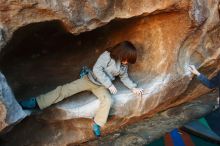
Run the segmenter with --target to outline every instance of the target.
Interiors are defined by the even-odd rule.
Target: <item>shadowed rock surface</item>
[[[198,119],[206,114],[211,112],[215,109],[215,105],[217,105],[216,96],[218,96],[218,92],[214,91],[214,92],[204,95],[190,102],[185,103],[179,106],[171,108],[165,111],[156,114],[152,117],[138,122],[129,126],[127,126],[110,135],[105,136],[93,141],[87,142],[79,145],[82,146],[100,146],[98,145],[107,146],[142,146],[150,143],[154,140],[159,138],[165,135],[165,133],[172,131],[175,128],[179,128],[186,123],[193,120]]]
[[[144,88],[144,94],[141,98],[134,95],[119,82],[114,82],[120,93],[112,97],[114,101],[108,122],[102,130],[104,135],[111,133],[119,128],[142,119],[150,117],[155,114],[166,109],[194,99],[210,91],[199,83],[187,70],[188,64],[194,64],[202,72],[210,77],[214,76],[219,69],[220,38],[219,9],[219,0],[166,0],[162,1],[148,0],[141,0],[136,3],[132,0],[116,1],[107,0],[77,1],[64,0],[58,1],[20,1],[2,0],[0,4],[0,66],[14,92],[17,99],[32,97],[49,91],[57,86],[71,81],[78,78],[80,69],[85,65],[92,67],[98,56],[107,48],[121,41],[129,40],[138,48],[138,59],[136,64],[129,67],[130,76],[139,83],[140,87]],[[98,100],[90,93],[84,92],[67,99],[25,120],[10,132],[8,137],[20,137],[14,139],[15,144],[28,145],[65,145],[84,142],[95,138],[91,130],[92,119],[99,104]],[[2,123],[7,112],[3,110],[1,119]],[[5,109],[3,104],[0,109]]]

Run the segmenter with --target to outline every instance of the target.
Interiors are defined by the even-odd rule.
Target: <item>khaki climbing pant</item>
[[[109,112],[112,102],[111,96],[109,92],[105,87],[97,85],[91,82],[87,76],[85,76],[81,79],[79,79],[61,86],[59,86],[55,89],[51,91],[36,98],[38,104],[41,110],[42,109],[43,109],[68,97],[82,91],[91,91],[100,101],[100,105],[95,115],[94,120],[98,125],[102,126],[106,123],[108,116]]]

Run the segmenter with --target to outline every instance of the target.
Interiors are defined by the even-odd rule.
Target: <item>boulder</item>
[[[79,78],[79,71],[85,64],[91,68],[99,55],[108,48],[124,40],[129,40],[135,45],[138,51],[138,59],[136,64],[129,66],[130,75],[133,80],[137,81],[140,87],[144,88],[144,93],[142,97],[137,96],[127,89],[117,79],[114,83],[119,91],[117,95],[112,96],[114,101],[107,124],[102,128],[102,135],[108,134],[128,124],[150,117],[156,113],[192,100],[211,91],[198,82],[194,76],[187,69],[188,65],[193,64],[202,72],[212,78],[219,70],[220,39],[219,10],[219,0],[162,0],[141,0],[137,2],[132,0],[114,1],[109,0],[75,1],[66,0],[56,1],[42,1],[38,0],[22,1],[2,0],[0,4],[0,27],[2,31],[0,39],[1,48],[0,59],[0,66],[2,71],[6,76],[13,91],[18,100],[46,93],[58,86]],[[91,93],[83,92],[67,99],[24,120],[6,136],[13,139],[16,145],[64,145],[81,143],[95,138],[91,129],[92,119],[99,105],[99,101]]]
[[[1,114],[0,119],[0,127],[1,131],[9,125],[13,125],[13,124],[17,123],[26,117],[27,115],[22,109],[15,98],[13,93],[12,93],[11,89],[8,85],[6,80],[3,74],[1,72],[0,75],[0,108]]]

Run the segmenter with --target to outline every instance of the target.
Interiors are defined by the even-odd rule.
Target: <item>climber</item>
[[[63,100],[65,98],[75,94],[79,92],[88,90],[92,92],[100,101],[100,105],[96,113],[94,118],[93,131],[96,136],[100,136],[101,132],[101,127],[106,123],[111,105],[112,103],[112,99],[110,94],[116,94],[117,90],[112,82],[118,75],[123,84],[131,90],[134,94],[141,95],[143,94],[143,88],[137,88],[137,84],[132,81],[128,76],[127,69],[128,71],[128,63],[135,64],[137,56],[137,51],[133,44],[128,41],[124,41],[108,49],[100,55],[95,64],[92,70],[88,70],[87,68],[83,68],[83,71],[80,72],[80,76],[81,78],[61,86],[59,86],[55,89],[45,94],[39,96],[35,98],[31,98],[20,102],[21,106],[25,109],[26,108],[33,108],[38,107],[41,109],[48,107],[53,104]]]
[[[210,80],[204,75],[197,70],[194,65],[190,65],[188,68],[189,71],[198,76],[196,77],[207,87],[211,89],[219,87],[217,88],[220,88],[220,72],[218,72],[218,74],[211,79]],[[220,96],[217,98],[217,103],[218,105],[217,105],[219,108],[219,98]],[[220,95],[220,91],[219,94]]]

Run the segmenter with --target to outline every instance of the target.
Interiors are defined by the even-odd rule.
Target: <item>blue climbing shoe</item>
[[[37,103],[36,98],[33,97],[31,98],[20,101],[19,102],[19,103],[22,107],[24,109],[32,109],[37,108]]]
[[[94,123],[93,126],[93,131],[96,137],[99,137],[101,134],[101,128],[98,124]]]

